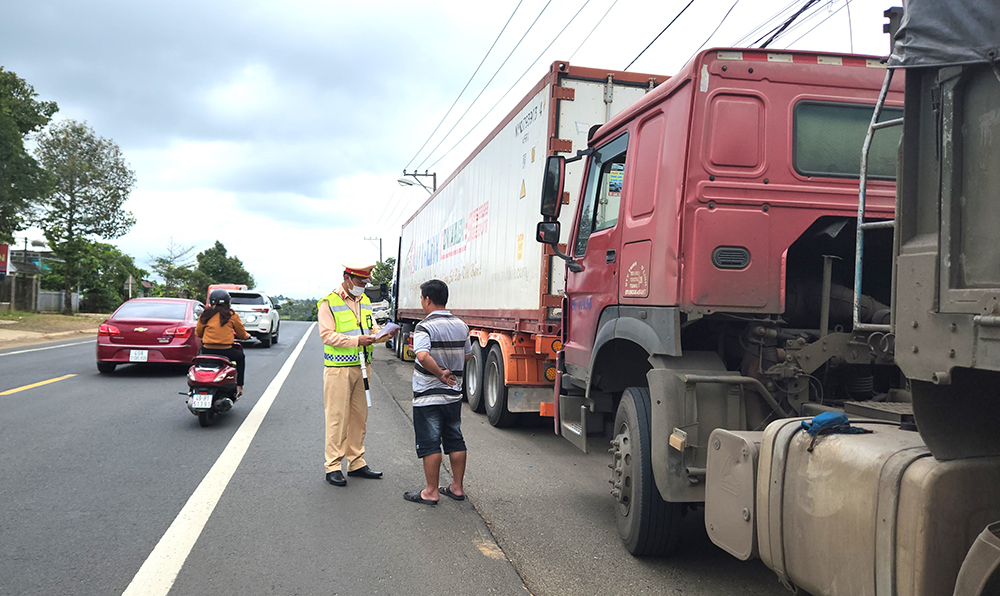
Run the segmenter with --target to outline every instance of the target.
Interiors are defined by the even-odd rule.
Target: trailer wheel
[[[483,397],[484,391],[483,387],[484,365],[484,350],[480,345],[478,339],[472,342],[472,350],[470,359],[466,363],[463,387],[466,396],[470,407],[474,412],[481,413],[485,412],[485,401]]]
[[[638,556],[671,554],[676,548],[683,504],[665,502],[656,488],[651,465],[650,444],[650,401],[648,387],[630,387],[623,392],[616,415],[614,426],[612,476],[613,494],[618,502],[616,513],[619,534],[627,550],[632,554]]]
[[[498,345],[493,345],[490,349],[486,360],[483,378],[483,390],[485,397],[485,410],[490,423],[495,427],[506,427],[512,425],[516,420],[516,414],[509,412],[507,408],[507,389],[504,379],[504,361],[501,349]]]

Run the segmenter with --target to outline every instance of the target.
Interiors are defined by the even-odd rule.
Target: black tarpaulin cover
[[[904,16],[894,41],[894,48],[888,65],[895,68],[952,65],[997,61],[1000,56],[1000,0],[906,0]]]

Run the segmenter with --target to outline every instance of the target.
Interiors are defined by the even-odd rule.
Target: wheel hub
[[[488,404],[491,408],[495,408],[498,400],[497,380],[499,376],[499,373],[495,364],[496,363],[489,363],[486,375],[486,383],[485,390]]]
[[[479,367],[478,359],[474,357],[470,359],[467,375],[467,386],[469,394],[474,394],[477,392],[479,383],[478,375]]]
[[[612,470],[612,477],[609,482],[612,486],[611,494],[617,499],[622,514],[627,516],[630,510],[633,493],[633,468],[632,445],[628,424],[622,424],[617,435],[612,441],[610,451],[613,455],[613,462],[609,466]]]

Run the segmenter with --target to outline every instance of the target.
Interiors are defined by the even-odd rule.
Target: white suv
[[[232,309],[238,313],[247,331],[262,343],[263,347],[270,347],[273,343],[277,343],[279,338],[280,317],[278,312],[280,306],[273,303],[267,295],[261,292],[245,290],[235,291],[230,290],[231,304]]]

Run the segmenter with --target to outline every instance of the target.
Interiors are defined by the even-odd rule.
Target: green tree
[[[148,272],[136,266],[133,257],[121,251],[113,245],[95,242],[86,242],[82,247],[78,263],[79,269],[79,285],[82,293],[81,310],[92,312],[110,312],[129,299],[127,284],[130,275],[134,279],[133,297],[137,291],[139,282],[148,275]],[[52,262],[50,270],[44,273],[41,281],[43,289],[59,290],[65,286],[65,262]]]
[[[37,154],[39,161],[54,179],[53,191],[43,203],[44,213],[39,224],[52,248],[65,262],[65,290],[64,313],[72,313],[70,292],[79,280],[81,259],[90,237],[110,238],[122,237],[135,222],[135,218],[122,208],[135,184],[134,172],[129,168],[117,144],[96,134],[88,125],[71,120],[67,120],[50,127],[39,136]]]
[[[169,297],[180,297],[196,299],[202,299],[210,282],[207,276],[202,272],[196,269],[191,254],[195,248],[176,245],[171,238],[166,254],[151,257],[151,268],[162,279],[162,283],[156,285],[153,291],[154,296]]]
[[[234,256],[227,256],[227,250],[221,242],[217,240],[213,246],[198,254],[196,258],[198,264],[197,269],[207,277],[206,290],[208,284],[220,284],[224,283],[237,284],[244,284],[251,288],[255,288],[255,281],[251,274],[247,272],[241,260]]]
[[[58,108],[55,102],[38,101],[34,88],[15,74],[0,67],[0,243],[7,243],[13,240],[13,234],[27,225],[27,215],[38,201],[49,193],[51,186],[51,179],[46,172],[26,150],[24,146],[26,138],[46,125]]]
[[[381,283],[385,283],[390,292],[394,279],[394,269],[396,261],[395,257],[390,257],[383,261],[377,262],[375,267],[372,271],[371,284],[378,287]]]

